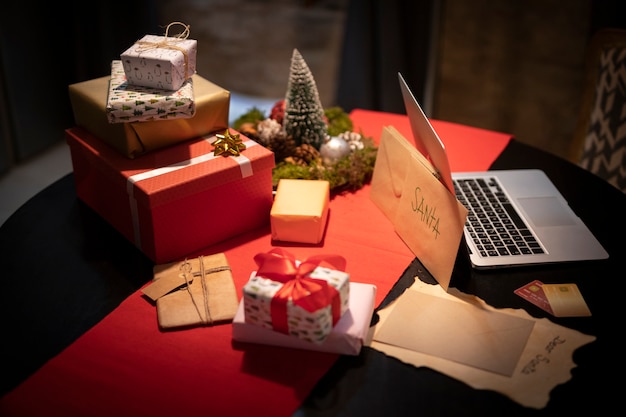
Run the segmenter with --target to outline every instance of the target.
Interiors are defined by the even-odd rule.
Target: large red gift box
[[[156,263],[171,262],[231,237],[269,224],[272,202],[272,170],[274,166],[274,153],[232,129],[230,134],[238,134],[246,147],[238,156],[215,155],[212,143],[217,139],[214,135],[197,138],[132,159],[127,158],[83,128],[74,127],[65,131],[71,155],[77,196],[106,220]]]

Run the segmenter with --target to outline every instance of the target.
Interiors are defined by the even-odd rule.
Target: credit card
[[[514,293],[526,300],[537,306],[550,314],[555,315],[552,309],[549,301],[544,292],[543,287],[544,284],[539,280],[535,280],[515,290]]]

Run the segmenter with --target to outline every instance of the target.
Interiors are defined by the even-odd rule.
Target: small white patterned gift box
[[[130,85],[127,80],[120,60],[113,60],[111,67],[111,75],[107,100],[106,112],[109,123],[118,123],[141,122],[177,119],[182,118],[190,118],[194,116],[196,110],[193,85],[192,79],[185,81],[179,89],[172,91],[149,87]]]
[[[166,31],[166,36],[146,35],[134,44],[120,55],[129,84],[169,90],[178,90],[186,80],[192,77],[196,70],[197,40],[189,39],[184,36],[168,36]],[[188,36],[188,26],[184,33]]]
[[[290,279],[270,278],[262,276],[263,267],[252,273],[250,279],[243,288],[243,300],[245,316],[245,322],[290,335],[317,344],[323,343],[341,316],[348,310],[349,292],[349,281],[350,275],[346,272],[322,266],[316,266],[311,272]],[[295,261],[296,269],[303,263]]]

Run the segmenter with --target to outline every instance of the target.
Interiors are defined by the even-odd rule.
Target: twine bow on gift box
[[[258,266],[257,276],[267,278],[284,284],[273,297],[270,306],[272,321],[272,327],[277,331],[288,334],[287,302],[291,299],[294,304],[311,313],[327,306],[331,306],[333,326],[339,319],[341,314],[341,301],[338,291],[325,280],[309,277],[310,273],[323,263],[328,263],[333,269],[345,271],[346,259],[338,255],[318,255],[307,258],[305,261],[298,263],[292,254],[279,247],[266,253],[258,253],[254,258]]]
[[[184,58],[184,63],[185,79],[189,78],[190,76],[188,69],[188,54],[186,50],[176,44],[176,42],[188,39],[190,32],[190,25],[187,25],[181,22],[173,22],[168,24],[164,35],[164,39],[158,42],[152,42],[139,40],[135,43],[140,46],[135,50],[139,53],[149,50],[162,48],[163,49],[169,49],[178,51],[182,53]],[[169,29],[175,25],[180,25],[184,27],[184,31],[175,36],[169,36]]]

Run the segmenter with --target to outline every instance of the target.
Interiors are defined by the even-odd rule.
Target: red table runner
[[[0,416],[58,415],[63,416],[243,416],[291,416],[336,359],[338,355],[260,345],[233,343],[231,324],[167,332],[159,331],[155,308],[137,291],[106,317],[15,389],[0,400]],[[336,197],[331,200],[328,228],[322,244],[317,246],[297,245],[287,248],[300,260],[315,254],[340,254],[346,258],[351,281],[377,285],[376,305],[380,303],[414,256],[395,233],[391,224],[369,199],[369,185],[357,192]],[[432,124],[446,144],[453,171],[486,170],[511,140],[511,135],[434,120]],[[224,252],[228,258],[239,295],[251,272],[256,269],[253,256],[273,248],[268,226],[219,244],[191,256]],[[379,139],[383,125],[392,125],[408,138],[412,138],[407,116],[355,109],[351,114],[356,131]]]

